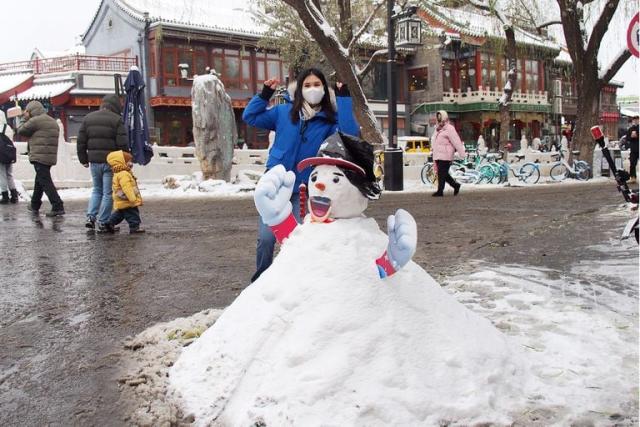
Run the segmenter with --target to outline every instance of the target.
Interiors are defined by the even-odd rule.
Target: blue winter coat
[[[300,120],[295,124],[291,121],[290,114],[293,105],[290,99],[285,95],[286,102],[267,109],[268,101],[256,94],[244,110],[243,119],[249,125],[275,132],[275,140],[270,150],[266,166],[267,170],[279,164],[283,165],[287,171],[293,171],[296,175],[296,180],[293,192],[298,193],[300,183],[307,183],[312,168],[308,168],[299,173],[296,169],[297,164],[304,159],[316,156],[322,142],[329,136],[339,130],[344,133],[359,136],[359,127],[353,115],[351,97],[336,96],[337,112],[336,116],[339,123],[330,122],[324,112],[319,112],[311,119],[307,121]]]

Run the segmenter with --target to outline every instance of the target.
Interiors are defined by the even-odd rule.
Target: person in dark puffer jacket
[[[121,116],[121,108],[120,99],[113,93],[104,97],[102,101],[100,110],[91,113],[86,116],[80,128],[77,140],[77,153],[80,163],[91,170],[93,189],[87,210],[86,228],[94,229],[97,219],[99,230],[102,230],[110,215],[113,207],[112,190],[113,173],[106,159],[110,152],[122,150],[129,151],[127,134]]]
[[[23,114],[24,122],[17,129],[18,134],[29,138],[28,145],[29,160],[33,165],[36,173],[32,198],[28,208],[33,214],[38,214],[42,203],[42,194],[46,194],[52,206],[52,210],[45,214],[50,217],[60,216],[65,214],[63,203],[52,180],[50,170],[52,166],[56,164],[57,160],[58,141],[60,129],[55,120],[46,114],[46,110],[39,101],[31,101],[27,105]]]

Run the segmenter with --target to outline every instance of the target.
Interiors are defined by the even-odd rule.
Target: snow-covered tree
[[[550,10],[556,9],[552,15],[527,13],[530,20],[536,28],[550,27],[555,24],[561,24],[564,39],[573,63],[573,74],[576,83],[577,105],[576,127],[573,138],[573,149],[579,150],[581,159],[592,163],[594,144],[590,135],[590,127],[599,123],[600,94],[603,87],[608,84],[624,64],[631,56],[624,40],[619,40],[615,55],[608,65],[602,68],[599,59],[603,42],[608,32],[626,33],[626,25],[623,29],[620,25],[610,26],[616,13],[631,17],[637,10],[637,2],[633,0],[560,0],[548,1],[541,7]],[[530,9],[524,0],[512,0],[523,4],[522,10]],[[553,8],[555,2],[560,9]],[[540,4],[532,6],[540,8]]]
[[[336,78],[349,86],[354,106],[354,114],[361,127],[362,139],[374,144],[380,144],[384,142],[375,116],[367,103],[361,83],[361,79],[366,67],[360,67],[356,58],[357,42],[364,33],[370,22],[375,16],[375,11],[369,15],[371,19],[366,19],[362,26],[353,31],[352,37],[348,30],[341,33],[325,14],[323,6],[316,0],[282,0],[293,9],[309,34],[328,62],[336,73]],[[349,8],[342,2],[343,19],[339,21],[344,24],[348,22],[346,18]]]
[[[267,30],[259,43],[259,47],[268,48],[276,47],[284,61],[292,66],[293,70],[300,70],[311,66],[318,67],[329,73],[333,70],[318,44],[311,36],[301,21],[295,9],[282,1],[258,0],[258,8],[259,12],[255,14],[259,22],[266,26]],[[379,40],[385,36],[383,0],[328,0],[318,4],[328,22],[335,31],[342,45],[348,48],[353,61],[358,65],[363,66],[360,47],[371,47],[371,40],[363,40],[364,33],[369,38],[374,37]],[[362,75],[365,75],[368,69],[362,69]]]

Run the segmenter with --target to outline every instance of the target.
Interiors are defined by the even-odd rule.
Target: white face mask
[[[324,87],[320,86],[318,87],[313,87],[303,88],[302,91],[303,98],[311,105],[316,105],[320,103],[323,98],[325,94]]]

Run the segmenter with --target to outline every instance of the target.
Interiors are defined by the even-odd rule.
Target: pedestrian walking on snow
[[[113,173],[111,167],[107,162],[107,155],[111,152],[120,150],[128,151],[128,140],[126,130],[122,120],[120,99],[114,94],[104,96],[99,111],[92,112],[86,116],[79,130],[77,141],[77,155],[81,164],[90,169],[93,187],[86,214],[86,220],[85,227],[94,229],[97,221],[99,230],[104,228],[104,224],[108,221],[113,207],[112,190]]]
[[[457,183],[449,173],[449,169],[454,158],[454,154],[457,152],[459,156],[464,158],[466,154],[464,146],[453,125],[450,124],[446,111],[441,110],[436,113],[437,124],[433,139],[432,147],[433,159],[436,165],[438,178],[438,187],[436,192],[431,195],[435,197],[442,197],[446,181],[454,190],[454,195],[458,194],[460,190],[461,184]]]
[[[108,220],[104,223],[104,227],[98,231],[114,233],[116,230],[115,226],[124,220],[126,220],[129,226],[130,234],[145,233],[144,229],[140,227],[141,221],[140,215],[138,207],[143,204],[139,189],[137,185],[137,181],[131,170],[133,166],[133,158],[131,154],[125,151],[119,150],[111,153],[106,157],[107,162],[111,167],[113,172],[112,197],[113,198],[114,210]]]
[[[58,141],[60,129],[56,121],[46,113],[45,107],[38,101],[31,101],[27,105],[23,115],[24,122],[17,129],[18,134],[28,138],[28,150],[29,160],[33,165],[36,173],[33,192],[29,209],[33,214],[38,214],[42,203],[42,197],[45,193],[52,206],[51,211],[47,212],[45,216],[52,217],[61,216],[65,214],[63,203],[52,180],[50,170],[57,162]]]
[[[14,134],[12,129],[7,123],[4,111],[0,110],[0,194],[1,192],[0,204],[18,203],[18,194],[13,176],[13,164],[16,160],[16,150],[13,144],[13,138]]]

